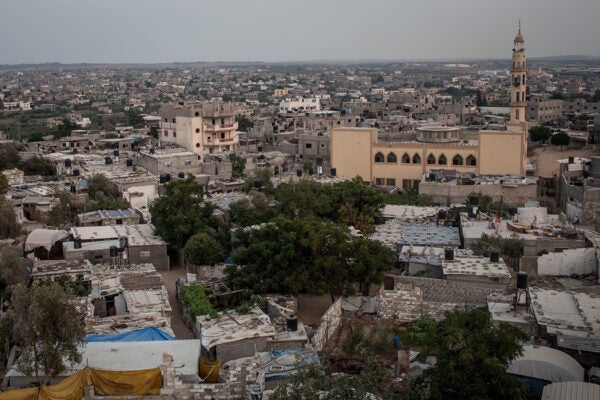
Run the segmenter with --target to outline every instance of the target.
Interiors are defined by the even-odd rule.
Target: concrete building
[[[600,157],[593,157],[589,160],[580,158],[570,157],[566,160],[560,163],[559,191],[560,195],[560,206],[570,221],[584,225],[590,225],[595,223],[595,211],[600,208]]]
[[[290,114],[303,113],[311,111],[320,111],[320,99],[316,98],[310,98],[299,97],[295,98],[287,98],[281,101],[279,105],[279,114]]]
[[[450,166],[461,173],[473,173],[485,175],[526,174],[527,141],[526,104],[525,98],[526,86],[526,73],[524,41],[520,28],[514,41],[511,85],[510,119],[505,130],[482,130],[477,133],[477,140],[461,140],[459,129],[448,127],[422,127],[415,141],[391,142],[379,140],[377,128],[349,129],[345,128],[333,129],[331,133],[331,163],[339,175],[347,177],[361,176],[364,182],[375,184],[401,187],[406,190],[417,188],[422,176],[431,170]]]
[[[182,172],[185,174],[190,173],[200,173],[200,167],[197,154],[182,148],[167,148],[163,149],[153,149],[141,151],[135,154],[132,159],[134,163],[155,175],[159,175],[165,173],[170,173],[173,177]]]
[[[153,226],[146,224],[139,225],[123,225],[76,227],[71,228],[71,235],[75,240],[63,243],[63,252],[66,260],[79,259],[89,259],[93,264],[104,263],[110,263],[114,265],[142,264],[151,262],[159,270],[168,270],[170,266],[166,243],[159,237],[155,235]]]
[[[546,99],[536,96],[532,96],[529,100],[527,105],[526,114],[527,121],[536,124],[542,124],[555,121],[562,116],[563,108],[563,100],[557,99]]]
[[[90,212],[78,214],[77,217],[77,226],[97,226],[120,225],[134,225],[140,223],[140,216],[132,209],[126,209],[124,210],[98,210]]]
[[[329,161],[330,151],[330,136],[321,134],[317,135],[311,134],[302,134],[298,136],[298,154],[302,156],[305,159],[311,159],[320,158],[323,160]]]
[[[170,105],[161,107],[159,113],[161,117],[159,139],[166,142],[175,143],[196,154],[199,161],[203,161],[204,155],[226,151],[235,151],[239,142],[237,134],[238,124],[235,120],[236,110],[232,103],[211,102],[193,103],[185,105]]]

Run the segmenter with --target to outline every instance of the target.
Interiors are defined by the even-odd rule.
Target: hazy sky
[[[51,62],[75,63],[79,62],[102,63],[197,61],[276,61],[330,59],[376,59],[509,58],[520,16],[529,57],[572,54],[600,56],[600,0],[283,0],[0,0],[0,64]]]

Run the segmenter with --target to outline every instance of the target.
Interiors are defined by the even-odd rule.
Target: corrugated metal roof
[[[567,399],[572,400],[596,400],[600,399],[600,385],[584,382],[563,382],[559,383],[554,383],[544,387],[542,396],[542,400],[563,400]]]

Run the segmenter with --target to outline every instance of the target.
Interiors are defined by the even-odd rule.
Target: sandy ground
[[[559,173],[559,165],[557,160],[569,158],[569,156],[580,157],[584,157],[588,158],[592,156],[600,155],[600,145],[596,144],[594,145],[588,144],[587,149],[583,148],[567,148],[563,147],[562,153],[559,146],[554,146],[550,145],[546,147],[531,146],[529,153],[529,156],[536,166],[536,175],[541,177],[550,178]]]
[[[196,339],[193,333],[184,323],[182,317],[182,311],[177,301],[175,294],[175,284],[177,277],[185,275],[186,271],[182,266],[176,265],[171,265],[172,269],[168,271],[160,271],[160,272],[169,295],[169,301],[172,309],[171,322],[171,326],[177,339]]]

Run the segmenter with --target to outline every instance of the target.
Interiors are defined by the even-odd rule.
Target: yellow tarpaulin
[[[84,395],[84,386],[94,385],[97,395],[158,395],[162,386],[162,376],[160,368],[132,371],[109,371],[86,368],[66,378],[58,384],[32,388],[16,389],[0,393],[0,400],[81,400]]]
[[[100,395],[159,395],[162,384],[162,377],[160,368],[153,368],[153,369],[133,371],[111,371],[92,369],[91,374],[92,380],[96,393]]]
[[[201,359],[199,361],[199,374],[203,382],[210,383],[217,383],[219,375],[219,370],[221,366],[221,361],[217,360],[212,362],[205,361]]]

